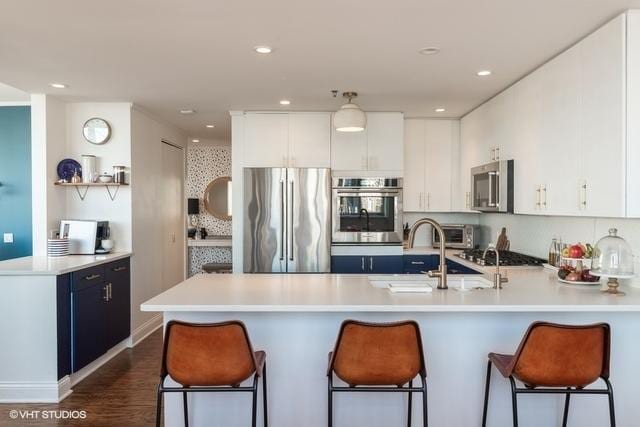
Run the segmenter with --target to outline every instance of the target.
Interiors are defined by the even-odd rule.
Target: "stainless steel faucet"
[[[414,248],[415,235],[418,228],[424,224],[428,224],[435,228],[438,233],[440,244],[440,249],[439,270],[431,270],[426,273],[430,277],[436,277],[438,281],[437,289],[448,289],[447,282],[447,272],[445,248],[445,237],[443,229],[437,221],[429,218],[422,218],[413,224],[410,230],[408,238],[408,248]]]
[[[491,251],[495,252],[496,256],[496,271],[494,274],[494,284],[493,289],[501,289],[503,288],[502,284],[508,282],[508,278],[501,275],[499,268],[500,265],[499,252],[493,243],[490,243],[483,253],[483,260],[485,260],[487,252]]]

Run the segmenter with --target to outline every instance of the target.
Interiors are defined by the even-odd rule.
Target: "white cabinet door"
[[[244,167],[286,167],[287,163],[289,123],[289,117],[287,113],[247,113],[245,117],[244,163]]]
[[[289,156],[288,167],[309,167],[328,168],[331,164],[331,114],[322,112],[315,113],[289,113]]]
[[[462,118],[460,122],[460,149],[459,176],[457,186],[457,190],[454,191],[454,209],[461,212],[472,212],[471,207],[471,179],[470,172],[471,168],[478,166],[487,161],[487,152],[482,148],[481,139],[482,111],[476,109]]]
[[[340,132],[336,131],[332,122],[331,129],[332,134],[331,139],[331,167],[333,171],[362,171],[367,170],[367,130],[360,132]]]
[[[620,16],[592,34],[580,43],[582,68],[582,113],[580,119],[580,127],[581,131],[579,149],[576,155],[579,160],[579,181],[572,184],[587,188],[580,188],[578,204],[581,208],[579,214],[591,216],[625,217],[625,135],[624,131],[625,123],[625,46],[624,42],[625,32],[624,18]],[[632,121],[638,117],[630,117]]]
[[[425,180],[425,164],[426,160],[425,145],[425,119],[408,119],[404,121],[404,171],[403,194],[403,210],[409,212],[422,212],[424,208]]]
[[[427,120],[425,124],[426,159],[425,176],[425,210],[435,212],[449,212],[452,208],[452,175],[457,171],[452,158],[454,151],[454,144],[457,144],[457,139],[458,126],[457,121],[449,120]]]
[[[390,113],[374,112],[372,113],[367,113],[368,166],[368,170],[373,171],[390,171],[403,172],[403,117],[402,113]]]

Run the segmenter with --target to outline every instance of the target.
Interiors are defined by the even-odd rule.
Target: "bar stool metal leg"
[[[428,408],[427,389],[427,385],[426,378],[422,377],[423,387],[423,427],[428,427]]]
[[[189,426],[188,415],[188,409],[187,396],[187,392],[185,391],[182,393],[183,397],[182,396],[183,404],[184,422],[184,426],[187,427]]]
[[[156,418],[156,427],[160,427],[161,422],[162,406],[163,394],[161,390],[162,382],[158,385],[157,396]]]
[[[487,416],[488,410],[488,404],[490,387],[491,373],[492,364],[489,359],[487,366],[487,371],[485,385],[485,389],[484,402],[482,422],[482,427],[486,427]]]
[[[603,379],[606,384],[608,392],[609,409],[610,415],[610,425],[611,427],[615,427],[616,426],[615,415],[614,403],[613,390],[611,385],[608,379],[604,378]]]
[[[512,401],[513,423],[513,427],[518,427],[518,422],[517,401],[517,397],[515,380],[510,375],[509,379],[511,383],[512,395]]]
[[[329,377],[328,382],[328,427],[332,427],[333,423],[333,404],[332,383],[332,379],[333,378]]]
[[[407,427],[411,427],[412,423],[412,393],[410,390],[408,393],[408,404]],[[409,388],[412,388],[413,380],[411,380],[408,385],[409,385]]]
[[[267,374],[266,361],[263,370],[262,384],[263,386],[263,421],[264,427],[268,427],[268,423],[267,392]]]
[[[570,402],[570,398],[571,394],[570,393],[566,393],[565,397],[565,401],[563,415],[563,419],[562,426],[565,427],[567,426],[569,408]],[[567,386],[567,390],[571,390],[571,388]]]
[[[257,396],[258,388],[257,377],[254,377],[252,396],[252,427],[256,427],[257,405]]]

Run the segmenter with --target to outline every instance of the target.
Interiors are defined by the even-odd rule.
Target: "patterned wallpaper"
[[[186,194],[187,198],[198,198],[200,202],[200,212],[198,216],[198,228],[204,227],[210,235],[231,235],[232,231],[231,221],[220,220],[209,214],[204,207],[203,197],[207,185],[213,180],[219,177],[231,175],[231,148],[218,146],[189,146],[187,150],[187,171]],[[189,247],[190,257],[189,276],[201,272],[201,265],[211,262],[222,263],[231,263],[231,248],[199,247]]]

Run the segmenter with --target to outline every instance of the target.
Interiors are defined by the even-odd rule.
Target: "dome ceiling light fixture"
[[[335,130],[341,132],[357,132],[364,131],[367,121],[365,112],[363,112],[357,104],[352,103],[352,99],[358,96],[356,92],[344,92],[342,96],[348,99],[348,103],[341,106],[339,110],[334,113],[333,119]]]

